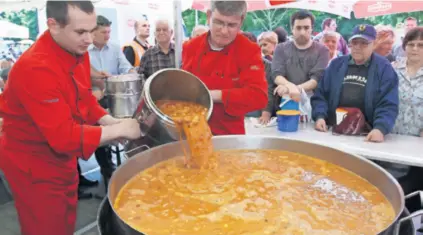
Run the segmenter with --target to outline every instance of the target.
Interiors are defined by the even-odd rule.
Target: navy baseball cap
[[[352,37],[348,40],[350,41],[356,38],[361,38],[366,40],[370,42],[374,41],[376,39],[376,35],[377,33],[375,28],[373,27],[375,26],[364,24],[360,24],[362,25],[356,25],[358,26],[354,27]]]

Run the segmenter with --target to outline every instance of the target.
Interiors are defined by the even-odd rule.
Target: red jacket
[[[75,180],[77,156],[87,159],[91,156],[99,145],[101,134],[101,127],[93,126],[106,112],[98,103],[91,91],[90,66],[88,52],[77,58],[64,50],[55,42],[48,31],[47,31],[24,53],[14,65],[10,72],[8,81],[4,91],[0,96],[0,116],[4,119],[2,139],[0,145],[0,164],[3,160],[24,171],[31,169],[43,170],[47,174],[53,176],[68,174],[70,180]]]
[[[222,103],[214,103],[213,112],[209,122],[213,135],[245,134],[244,119],[245,114],[249,112],[263,109],[267,104],[268,95],[264,67],[259,46],[251,41],[239,33],[232,43],[220,51],[215,51],[211,50],[208,40],[209,33],[206,33],[183,44],[183,48],[182,57],[183,69],[192,73],[201,79],[210,90],[222,90]]]

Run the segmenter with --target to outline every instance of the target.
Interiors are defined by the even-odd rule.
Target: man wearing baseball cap
[[[327,131],[327,125],[332,125],[336,124],[336,109],[341,107],[350,108],[359,108],[372,128],[371,132],[367,135],[366,140],[373,142],[384,142],[384,136],[390,132],[394,125],[398,112],[398,78],[396,73],[387,59],[373,52],[373,44],[376,37],[376,31],[373,26],[363,24],[355,27],[351,38],[349,39],[350,55],[340,57],[333,60],[326,70],[323,78],[319,83],[314,95],[311,100],[313,111],[312,118],[316,121],[315,128],[319,131]]]

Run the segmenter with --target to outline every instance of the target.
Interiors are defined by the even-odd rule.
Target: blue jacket
[[[373,128],[379,130],[386,135],[391,131],[395,123],[398,113],[398,106],[399,102],[398,91],[398,78],[396,73],[387,59],[374,53],[373,52],[370,63],[365,90],[365,114],[366,119]],[[343,56],[333,60],[325,71],[324,76],[320,81],[311,99],[312,111],[312,116],[315,121],[320,118],[324,118],[328,124],[334,124],[332,120],[336,120],[336,110],[338,106],[343,85],[343,81],[348,69],[350,56]]]

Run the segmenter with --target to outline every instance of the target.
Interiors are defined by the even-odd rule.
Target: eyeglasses
[[[418,48],[416,49],[423,49],[423,43],[407,43],[406,46],[407,48],[412,49],[416,47]]]
[[[230,30],[237,30],[239,28],[240,24],[241,23],[226,23],[220,20],[214,19],[212,21],[212,25],[215,27],[219,29],[224,29],[222,28],[226,27]]]

